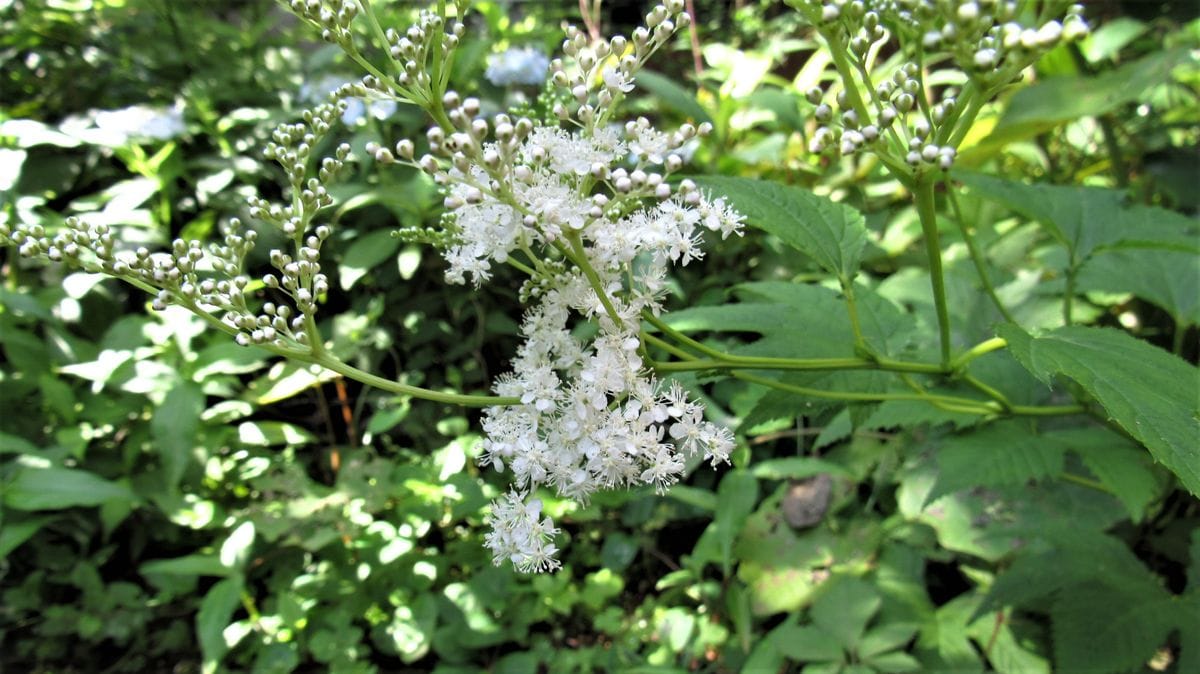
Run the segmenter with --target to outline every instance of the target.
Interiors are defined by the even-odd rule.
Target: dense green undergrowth
[[[447,87],[477,100],[482,117],[510,109],[546,125],[572,96],[542,82],[562,40],[560,21],[581,22],[575,5],[473,1],[460,17],[466,27],[423,104],[412,93],[345,97],[310,156],[346,159],[325,185],[331,203],[310,213],[330,230],[319,253],[329,286],[295,341],[243,346],[182,294],[152,309],[159,284],[26,243],[67,231],[71,215],[108,228],[116,251],[169,250],[174,239],[220,242],[230,218],[243,218],[260,239],[244,269],[269,269],[268,248],[291,244],[247,199],[293,203],[296,170],[261,159],[274,131],[371,66],[388,78],[404,69],[372,40],[419,20],[410,3],[362,2],[345,29],[354,49],[321,41],[321,18],[258,1],[0,0],[0,522],[0,666],[30,672],[846,672],[1200,672],[1200,332],[1200,229],[1195,146],[1200,137],[1200,23],[1184,3],[1099,3],[1083,8],[1090,32],[966,73],[945,36],[937,44],[899,28],[875,49],[848,47],[864,20],[846,2],[832,19],[819,3],[699,1],[628,91],[624,111],[662,128],[704,128],[680,146],[675,195],[685,180],[744,215],[743,237],[708,235],[702,258],[669,272],[661,314],[646,311],[631,328],[645,370],[684,387],[712,422],[737,438],[729,463],[714,470],[694,457],[665,494],[647,485],[593,493],[586,505],[542,484],[539,513],[554,518],[558,571],[524,575],[488,551],[487,529],[509,480],[487,461],[486,398],[520,347],[533,286],[574,265],[592,273],[580,239],[499,264],[481,286],[447,285],[443,252],[464,212],[391,146],[409,137],[426,153]],[[593,2],[580,39],[632,31],[649,7]],[[871,118],[893,103],[912,116],[855,147]],[[1033,26],[1064,15],[1066,3],[1022,3],[1017,18]],[[604,332],[607,306],[570,326],[581,342]],[[257,276],[243,290],[253,304],[280,300]],[[927,3],[954,13],[967,3]]]

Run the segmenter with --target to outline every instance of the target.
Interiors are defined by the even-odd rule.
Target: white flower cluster
[[[490,121],[479,117],[480,102],[448,93],[443,102],[454,129],[433,128],[427,133],[432,153],[414,160],[412,142],[402,140],[394,150],[372,149],[380,161],[400,160],[422,168],[444,187],[454,239],[445,249],[448,282],[481,284],[491,277],[494,264],[512,263],[533,273],[525,295],[532,303],[521,328],[524,339],[510,372],[496,380],[495,393],[520,399],[521,405],[492,407],[485,410],[482,464],[513,473],[514,491],[493,504],[488,544],[498,565],[507,559],[525,572],[556,569],[553,522],[541,516],[541,501],[528,500],[538,487],[552,487],[559,495],[585,503],[594,491],[646,484],[665,489],[681,476],[688,456],[701,456],[715,463],[726,460],[734,445],[731,431],[703,420],[703,406],[690,399],[681,386],[657,381],[645,368],[639,334],[643,312],[659,312],[668,266],[702,258],[701,234],[706,230],[727,236],[741,232],[741,217],[720,199],[709,199],[686,179],[673,189],[667,178],[684,164],[677,150],[710,129],[686,124],[674,132],[659,131],[644,117],[618,126],[609,122],[617,102],[633,88],[636,75],[646,59],[688,20],[680,0],[653,9],[633,35],[591,44],[581,31],[569,27],[564,50],[574,63],[551,62],[552,80],[572,103],[559,103],[554,111],[572,130],[499,114]],[[594,320],[599,332],[585,343],[570,331],[578,320]]]
[[[550,61],[549,57],[533,47],[513,47],[502,52],[489,56],[485,77],[493,84],[498,86],[517,85],[527,85],[534,86],[542,84],[545,80]]]

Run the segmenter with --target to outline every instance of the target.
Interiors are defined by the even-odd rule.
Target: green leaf
[[[5,486],[3,501],[6,506],[18,510],[55,510],[79,506],[96,506],[112,501],[136,502],[136,496],[126,487],[102,478],[90,472],[68,468],[25,465],[19,468],[12,480]]]
[[[842,661],[845,657],[843,650],[829,632],[817,626],[801,626],[785,624],[772,632],[776,639],[776,646],[783,655],[797,662],[831,661],[836,662]]]
[[[1129,292],[1162,308],[1177,320],[1187,324],[1200,324],[1200,293],[1196,292],[1200,284],[1200,254],[1188,251],[1136,248],[1120,248],[1101,252],[1091,257],[1080,269],[1076,282],[1077,289],[1081,291],[1095,290],[1120,293]]]
[[[228,569],[235,570],[244,567],[247,561],[256,536],[256,531],[254,523],[248,520],[243,522],[233,530],[222,544],[219,553],[219,563]]]
[[[1049,434],[1079,456],[1090,472],[1122,502],[1134,522],[1141,521],[1149,504],[1162,491],[1160,481],[1150,463],[1150,458],[1143,450],[1108,428],[1094,427],[1053,432]]]
[[[1171,354],[1116,330],[1084,327],[1066,327],[1035,337],[1012,325],[998,327],[998,334],[1008,342],[1011,353],[1034,375],[1046,382],[1056,373],[1072,379],[1099,402],[1114,421],[1148,448],[1153,456],[1176,475],[1192,494],[1200,496],[1200,414],[1197,403],[1200,379],[1197,369]]]
[[[138,572],[143,575],[212,576],[230,576],[230,570],[222,564],[218,558],[212,555],[193,554],[169,559],[157,559],[148,561],[138,566]]]
[[[1079,584],[1060,592],[1050,612],[1053,628],[1055,661],[1060,672],[1125,672],[1140,668],[1165,641],[1173,625],[1173,598],[1160,588],[1149,589],[1141,586],[1138,591],[1118,590],[1112,587]]]
[[[665,107],[689,119],[695,124],[706,122],[712,123],[712,119],[696,99],[694,94],[678,84],[672,79],[658,73],[647,70],[642,70],[637,74],[636,81],[637,86],[645,90],[659,99]]]
[[[862,426],[867,429],[879,429],[910,428],[925,424],[935,426],[945,423],[952,424],[956,430],[979,423],[979,414],[941,410],[923,401],[915,400],[888,400],[879,405]]]
[[[672,486],[667,493],[668,496],[683,503],[687,504],[705,511],[714,512],[717,507],[717,496],[711,491],[678,484]]]
[[[862,253],[868,238],[863,215],[854,209],[803,189],[770,181],[721,176],[701,176],[694,179],[702,188],[710,190],[715,197],[724,196],[733,207],[745,216],[747,223],[771,234],[811,257],[827,272],[846,282],[852,280],[857,273]]]
[[[908,654],[899,652],[892,652],[864,659],[866,664],[874,671],[886,673],[893,673],[916,672],[922,670],[921,663]]]
[[[1041,551],[1019,555],[1006,570],[995,579],[972,619],[1000,607],[1017,606],[1044,606],[1046,597],[1058,594],[1076,583],[1117,588],[1136,593],[1153,593],[1159,589],[1157,581],[1124,543],[1110,536],[1092,531],[1077,530],[1072,523],[1038,527],[1037,542]],[[1031,547],[1035,541],[1026,540]]]
[[[178,485],[183,476],[195,445],[200,424],[200,414],[204,407],[205,397],[199,386],[186,381],[172,389],[155,411],[151,421],[151,434],[156,444],[166,476],[167,487],[173,489]]]
[[[39,448],[29,441],[21,437],[0,431],[0,454],[28,454],[33,455],[39,453]]]
[[[1010,612],[1003,615],[982,615],[970,624],[970,633],[975,642],[986,655],[989,663],[995,671],[1001,674],[1052,674],[1048,649],[1044,654],[1038,642],[1026,636],[1031,629],[1035,629],[1015,613]]]
[[[1096,63],[1114,56],[1126,45],[1144,33],[1149,28],[1145,23],[1128,17],[1118,17],[1111,20],[1107,20],[1084,39],[1081,45],[1081,51],[1089,62]]]
[[[743,470],[735,470],[726,474],[721,480],[717,494],[717,509],[713,523],[720,552],[723,572],[728,577],[732,566],[733,543],[741,532],[743,523],[752,511],[758,499],[758,484],[756,479],[750,472]]]
[[[853,576],[836,576],[824,584],[820,595],[812,607],[811,613],[814,624],[830,635],[840,644],[849,650],[856,649],[865,631],[867,624],[881,606],[882,599],[878,591],[868,583]]]
[[[411,664],[429,652],[437,622],[438,606],[436,598],[429,593],[423,593],[413,602],[408,602],[396,608],[386,632],[391,641],[391,645],[401,657],[404,663]]]
[[[260,446],[285,445],[304,445],[315,441],[315,437],[309,432],[295,425],[282,422],[268,421],[248,421],[238,425],[238,436],[240,441],[247,445]]]
[[[1016,422],[996,423],[981,429],[948,438],[937,454],[938,474],[937,482],[926,498],[929,504],[941,497],[967,488],[1008,484],[1020,484],[1061,474],[1064,466],[1064,447],[1053,439],[1035,434],[1027,424]]]
[[[332,371],[308,366],[300,363],[281,361],[275,364],[268,373],[248,385],[245,400],[261,405],[268,405],[294,396],[309,388],[334,379],[340,376]]]
[[[10,516],[5,518],[3,525],[0,529],[0,561],[4,560],[11,552],[34,535],[46,524],[53,521],[54,517],[48,516],[33,517],[16,521],[12,521]]]
[[[211,587],[201,602],[196,618],[196,630],[203,659],[203,670],[206,674],[216,671],[222,658],[229,651],[229,646],[226,642],[224,632],[241,601],[243,581],[240,576],[221,580]]]
[[[391,230],[378,230],[358,237],[346,251],[341,260],[339,281],[343,290],[349,290],[372,269],[394,255],[400,246],[400,240],[391,236]]]
[[[997,126],[997,132],[1023,125],[1035,125],[1045,130],[1064,122],[1087,116],[1100,116],[1137,99],[1150,87],[1169,81],[1173,67],[1190,60],[1190,48],[1177,47],[1172,49],[1156,51],[1138,60],[1103,74],[1091,77],[1060,76],[1020,89],[1010,100],[1004,115]]]
[[[955,172],[954,177],[981,196],[1002,203],[1013,211],[1042,224],[1059,241],[1073,251],[1077,260],[1082,261],[1098,248],[1122,242],[1138,242],[1145,245],[1195,251],[1197,247],[1196,231],[1200,223],[1178,213],[1155,207],[1127,206],[1125,191],[1090,187],[1062,186],[1042,184],[1027,184],[969,172]]]
[[[751,469],[753,475],[760,479],[780,480],[785,479],[801,479],[824,473],[852,477],[849,471],[839,465],[818,459],[806,457],[790,457],[756,462]]]
[[[1175,621],[1180,627],[1181,650],[1178,671],[1183,672],[1200,671],[1200,526],[1192,530],[1189,552],[1189,559],[1187,588],[1182,601],[1178,602],[1178,608],[1183,615]]]
[[[911,624],[903,623],[888,623],[868,631],[861,641],[856,653],[862,658],[871,658],[900,648],[909,642],[916,635],[917,627]]]
[[[196,356],[192,377],[195,382],[203,382],[212,375],[228,374],[245,374],[262,368],[270,354],[258,348],[242,346],[230,341],[216,344],[204,349]]]

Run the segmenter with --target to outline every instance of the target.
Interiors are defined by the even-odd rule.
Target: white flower
[[[518,570],[526,573],[553,570],[561,565],[554,557],[557,550],[552,538],[559,532],[549,517],[541,518],[543,505],[540,499],[533,498],[525,501],[526,493],[511,491],[492,503],[489,522],[493,530],[485,536],[485,545],[493,552],[493,561],[497,566],[505,560],[511,561]]]
[[[662,164],[672,148],[669,141],[669,136],[651,126],[648,120],[640,118],[635,122],[631,122],[626,125],[626,133],[629,140],[630,151],[640,160],[647,160],[654,164]]]
[[[632,91],[635,88],[631,78],[628,78],[624,72],[617,68],[605,68],[602,72],[602,78],[607,89],[613,92],[619,91],[625,93]]]

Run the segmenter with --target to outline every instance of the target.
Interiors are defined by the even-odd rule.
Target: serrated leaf
[[[705,331],[758,333],[763,336],[763,340],[735,350],[739,355],[803,358],[854,357],[853,333],[845,300],[838,292],[820,285],[782,282],[757,282],[738,285],[736,291],[742,301],[720,305],[692,307],[664,315],[662,319],[673,328],[684,332]],[[856,286],[861,330],[868,345],[880,354],[898,354],[911,340],[914,327],[913,319],[892,302],[865,287]]]
[[[240,576],[221,580],[210,588],[201,602],[196,618],[196,631],[203,659],[203,671],[207,673],[216,671],[221,660],[229,648],[224,637],[224,630],[229,624],[236,608],[240,605],[243,582]]]
[[[926,503],[931,503],[943,496],[971,487],[1019,484],[1062,474],[1064,462],[1064,447],[1049,437],[1034,434],[1026,424],[1013,422],[995,424],[949,438],[937,452],[938,479],[926,498]]]
[[[980,417],[976,414],[942,410],[923,401],[915,400],[888,400],[879,405],[862,426],[867,429],[909,428],[925,424],[933,426],[948,423],[959,429],[979,423]]]
[[[165,475],[167,489],[174,489],[180,482],[191,456],[200,424],[200,414],[204,407],[205,397],[199,386],[185,381],[172,389],[154,412],[151,422],[151,434],[156,444]]]
[[[1156,477],[1148,455],[1139,447],[1107,428],[1094,427],[1053,432],[1049,434],[1078,455],[1090,472],[1122,502],[1134,522],[1140,522],[1147,506],[1160,492],[1160,481]]]
[[[847,282],[856,275],[867,238],[864,216],[851,207],[814,194],[806,190],[770,181],[724,176],[701,176],[693,179],[703,188],[710,190],[714,197],[724,196],[730,205],[744,215],[748,224],[771,234],[810,257],[825,271]]]
[[[5,506],[18,510],[55,510],[79,506],[97,506],[113,501],[135,502],[137,497],[128,488],[83,470],[49,466],[27,466],[20,467],[14,476],[4,487],[3,501]]]
[[[881,606],[882,599],[878,591],[870,584],[858,578],[849,576],[838,576],[828,581],[823,585],[821,594],[811,608],[811,614],[814,624],[848,650],[855,650],[864,634],[867,624]]]
[[[400,240],[392,236],[391,230],[378,230],[358,237],[345,252],[339,266],[339,279],[342,290],[349,290],[372,269],[394,255],[400,246]]]
[[[1200,254],[1188,251],[1140,248],[1119,248],[1101,252],[1091,257],[1080,269],[1076,282],[1077,289],[1081,291],[1095,290],[1122,293],[1131,293],[1162,308],[1177,320],[1185,324],[1200,324]]]
[[[1157,582],[1141,562],[1124,543],[1110,536],[1093,531],[1078,530],[1071,525],[1040,527],[1042,551],[1019,555],[1006,570],[995,579],[972,619],[989,611],[1008,606],[1045,606],[1044,598],[1056,594],[1077,583],[1085,583],[1091,586],[1109,586],[1133,592],[1152,593],[1159,589]]]
[[[1135,242],[1146,245],[1196,251],[1197,247],[1196,233],[1200,222],[1175,212],[1160,208],[1141,206],[1126,206],[1126,193],[1121,190],[1088,187],[1029,184],[971,172],[955,172],[954,177],[970,188],[973,193],[1001,203],[1010,209],[1043,225],[1052,235],[1073,252],[1077,261],[1082,261],[1100,247],[1113,245],[1119,242]]]
[[[1034,375],[1047,382],[1055,375],[1067,376],[1081,386],[1102,405],[1111,418],[1127,432],[1147,447],[1155,458],[1180,478],[1183,486],[1194,495],[1200,495],[1200,408],[1196,403],[1200,386],[1200,372],[1175,356],[1117,330],[1074,326],[1066,327],[1035,337],[1014,325],[1001,325],[996,331],[1008,342],[1011,353]]]
[[[1052,674],[1048,643],[1044,655],[1040,643],[1028,637],[1031,631],[1042,632],[1041,627],[1034,627],[1017,612],[995,612],[987,614],[978,611],[972,616],[969,628],[969,634],[985,655],[993,670],[1001,674]]]
[[[1066,672],[1127,672],[1141,667],[1165,641],[1173,625],[1172,597],[1160,588],[1153,592],[1142,588],[1137,592],[1123,591],[1107,586],[1075,585],[1059,593],[1050,612],[1052,622],[1055,659],[1058,670]]]
[[[636,85],[659,99],[665,107],[691,120],[696,124],[707,122],[711,123],[712,119],[696,99],[695,95],[670,78],[655,72],[647,70],[642,70],[637,74]]]

